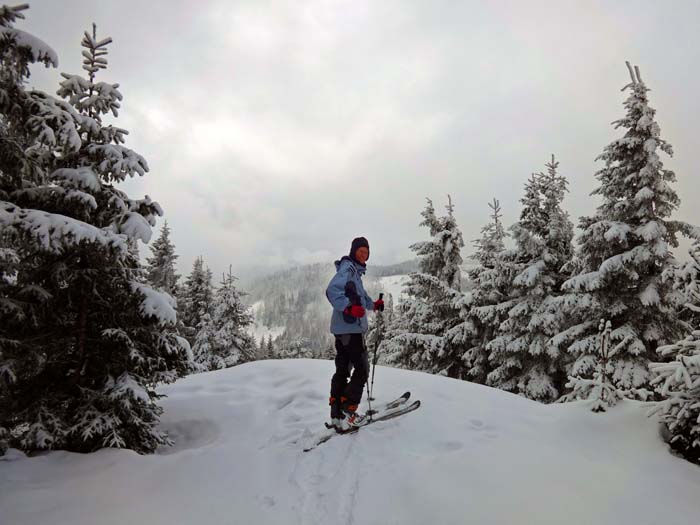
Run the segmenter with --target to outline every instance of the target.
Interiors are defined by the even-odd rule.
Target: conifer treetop
[[[492,210],[490,222],[481,229],[482,237],[473,241],[476,251],[472,258],[485,267],[492,267],[494,255],[504,250],[504,240],[506,234],[501,221],[502,216],[500,202],[494,198],[492,202],[488,203],[489,208]]]
[[[112,41],[111,36],[97,41],[96,26],[93,22],[92,27],[92,34],[85,32],[81,41],[83,61],[83,69],[89,74],[87,79],[80,76],[64,73],[60,74],[65,80],[60,83],[60,88],[57,93],[64,98],[68,98],[69,102],[78,110],[95,120],[97,124],[101,124],[101,115],[111,112],[114,117],[118,117],[118,111],[123,95],[118,91],[119,84],[110,84],[103,82],[95,82],[96,72],[107,68],[107,47]],[[123,135],[128,133],[124,130],[119,130],[117,142],[123,142]]]

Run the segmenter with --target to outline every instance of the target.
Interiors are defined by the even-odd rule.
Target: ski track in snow
[[[302,454],[297,456],[295,467],[290,477],[290,482],[296,487],[302,503],[297,522],[304,525],[323,525],[330,523],[349,525],[353,523],[353,511],[360,482],[359,469],[361,456],[355,454],[355,442],[350,435],[350,439],[331,439],[336,442],[326,444],[329,450],[325,452],[320,446],[316,454]],[[330,447],[341,452],[329,456]]]

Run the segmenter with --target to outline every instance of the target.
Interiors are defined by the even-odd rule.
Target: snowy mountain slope
[[[546,406],[500,391],[452,379],[380,367],[374,380],[377,397],[386,400],[409,388],[424,406],[414,413],[366,428],[354,435],[335,437],[312,452],[302,453],[297,441],[307,429],[318,429],[327,413],[326,400],[332,362],[317,360],[261,361],[215,372],[191,376],[165,388],[163,424],[178,444],[153,456],[140,456],[130,451],[108,450],[86,455],[55,452],[28,459],[15,452],[9,461],[0,461],[0,504],[2,523],[13,524],[212,524],[571,524],[695,524],[700,511],[700,469],[669,454],[658,435],[657,427],[638,402],[625,402],[607,414],[593,414],[580,404]]]

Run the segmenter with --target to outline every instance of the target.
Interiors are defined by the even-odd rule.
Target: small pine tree
[[[223,277],[221,285],[216,293],[212,307],[212,314],[204,313],[193,349],[196,361],[209,370],[225,368],[255,360],[255,344],[253,339],[245,330],[253,321],[252,315],[241,299],[241,294],[234,284],[236,279],[229,268],[229,273]]]
[[[599,347],[595,362],[595,369],[592,380],[575,376],[570,376],[567,386],[572,391],[560,399],[565,402],[579,400],[584,400],[588,402],[593,412],[604,412],[608,408],[614,406],[619,401],[630,395],[628,391],[619,389],[612,378],[614,371],[612,359],[622,348],[622,346],[610,347],[610,337],[612,328],[610,322],[601,319],[599,326]]]
[[[260,360],[269,359],[269,356],[267,355],[266,344],[264,335],[262,335],[258,346],[257,359]]]
[[[504,266],[502,254],[505,250],[504,240],[506,236],[501,219],[502,215],[499,201],[495,199],[488,205],[491,209],[491,221],[482,228],[482,237],[473,242],[476,250],[471,259],[477,264],[468,271],[472,287],[471,291],[459,301],[462,323],[461,338],[466,344],[467,348],[462,357],[467,369],[468,376],[474,382],[485,384],[490,371],[488,343],[493,339],[496,329],[500,324],[500,317],[492,307],[500,302],[509,294],[512,277]]]
[[[212,314],[211,308],[213,296],[213,288],[211,271],[205,267],[203,258],[201,256],[194,260],[192,271],[181,288],[178,303],[186,336],[193,344],[197,334],[201,328],[201,324],[205,314]]]
[[[278,357],[275,351],[272,335],[270,334],[268,337],[267,346],[266,346],[268,358],[273,359],[279,358]]]
[[[193,356],[199,372],[203,372],[216,369],[225,368],[224,362],[216,356],[214,351],[215,343],[214,339],[216,330],[210,314],[206,312],[203,313],[197,326],[192,347]]]
[[[175,254],[175,247],[170,238],[170,229],[166,220],[159,237],[151,246],[152,256],[147,259],[146,272],[146,277],[148,281],[154,288],[166,292],[175,298],[177,295],[177,283],[180,277],[176,272],[175,267],[175,262],[179,256]]]

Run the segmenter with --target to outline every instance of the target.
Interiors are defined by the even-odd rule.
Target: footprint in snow
[[[454,452],[462,449],[464,445],[462,442],[454,441],[445,441],[437,444],[437,449],[441,451],[448,452]]]
[[[469,420],[469,429],[474,432],[476,432],[480,440],[487,439],[494,439],[498,437],[498,433],[494,432],[494,428],[488,425],[483,421],[479,419],[473,418]]]

